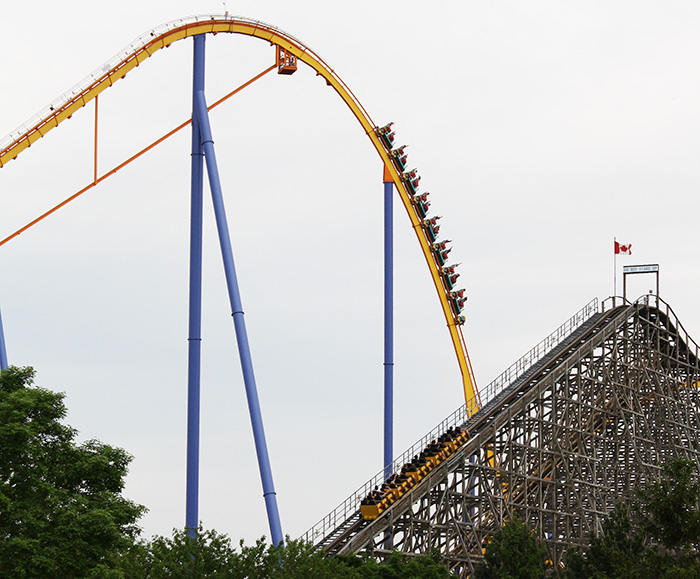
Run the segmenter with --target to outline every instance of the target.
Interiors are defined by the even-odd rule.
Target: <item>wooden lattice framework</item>
[[[545,540],[553,564],[561,562],[566,549],[587,544],[591,531],[600,532],[603,519],[616,502],[631,499],[634,489],[659,476],[661,466],[669,456],[684,456],[700,462],[700,408],[698,347],[686,333],[667,304],[652,295],[634,304],[609,309],[596,315],[466,423],[471,438],[461,451],[444,463],[375,521],[350,524],[325,547],[329,554],[368,551],[381,558],[395,549],[410,554],[428,553],[437,548],[444,554],[447,564],[462,577],[468,577],[482,557],[482,548],[489,536],[515,513]]]

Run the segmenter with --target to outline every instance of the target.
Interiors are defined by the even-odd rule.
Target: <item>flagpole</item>
[[[616,243],[616,237],[614,237],[614,281],[613,302],[613,307],[617,306],[616,305],[616,297],[617,293],[616,288],[616,260],[617,252],[615,251],[617,246]]]

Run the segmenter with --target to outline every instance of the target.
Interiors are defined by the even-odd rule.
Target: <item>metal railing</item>
[[[595,314],[599,308],[598,298],[594,298],[583,308],[528,352],[494,380],[485,388],[479,391],[480,406],[475,398],[455,411],[393,461],[393,472],[399,472],[403,466],[421,452],[431,441],[436,439],[449,428],[462,425],[481,408],[522,375],[550,351],[561,343],[579,327]],[[303,540],[316,544],[322,540],[357,512],[361,500],[367,496],[374,488],[383,484],[385,469],[382,469],[329,514],[301,536]]]
[[[685,343],[689,351],[698,359],[699,353],[699,346],[687,332],[668,303],[656,295],[650,294],[643,296],[636,300],[635,304],[654,307],[667,316],[670,326],[674,327],[680,340]]]
[[[119,67],[156,38],[169,31],[184,26],[214,19],[242,22],[276,31],[285,36],[298,42],[292,35],[278,28],[253,19],[225,14],[226,15],[198,15],[180,18],[155,27],[141,35],[91,73],[8,134],[0,139],[0,152],[7,150],[25,135],[50,120],[56,113],[106,76],[111,71]]]
[[[497,377],[487,386],[479,391],[482,407],[526,372],[549,352],[560,344],[574,331],[599,311],[599,299],[595,298],[552,333],[545,338]]]
[[[617,304],[626,305],[641,305],[655,308],[667,316],[670,325],[676,329],[680,340],[684,342],[689,350],[696,358],[700,356],[700,347],[688,333],[668,303],[657,295],[651,294],[646,294],[631,302],[619,296],[606,298],[602,304],[602,310],[605,311],[614,308]]]

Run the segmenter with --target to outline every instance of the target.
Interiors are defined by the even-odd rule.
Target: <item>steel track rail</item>
[[[163,25],[144,34],[69,91],[54,101],[38,114],[0,141],[0,167],[2,167],[106,90],[155,53],[177,41],[201,34],[229,33],[246,35],[266,41],[283,49],[309,66],[331,86],[351,110],[382,160],[386,173],[395,185],[415,233],[427,264],[441,305],[462,377],[462,382],[466,403],[478,400],[475,381],[465,342],[461,330],[461,323],[451,306],[450,290],[446,287],[441,274],[442,265],[437,258],[403,177],[395,165],[389,150],[377,134],[377,127],[361,103],[337,73],[312,49],[291,35],[269,24],[237,16],[221,15],[186,17]]]

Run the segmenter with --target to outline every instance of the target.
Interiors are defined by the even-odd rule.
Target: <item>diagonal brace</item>
[[[249,409],[268,518],[273,544],[278,545],[283,542],[283,537],[262,419],[239,289],[236,273],[219,175],[214,148],[209,117],[204,91],[198,91],[195,95],[195,106],[211,191],[230,302]]]
[[[8,368],[8,363],[6,351],[5,341],[2,323],[2,318],[0,314],[0,370],[4,370]]]

